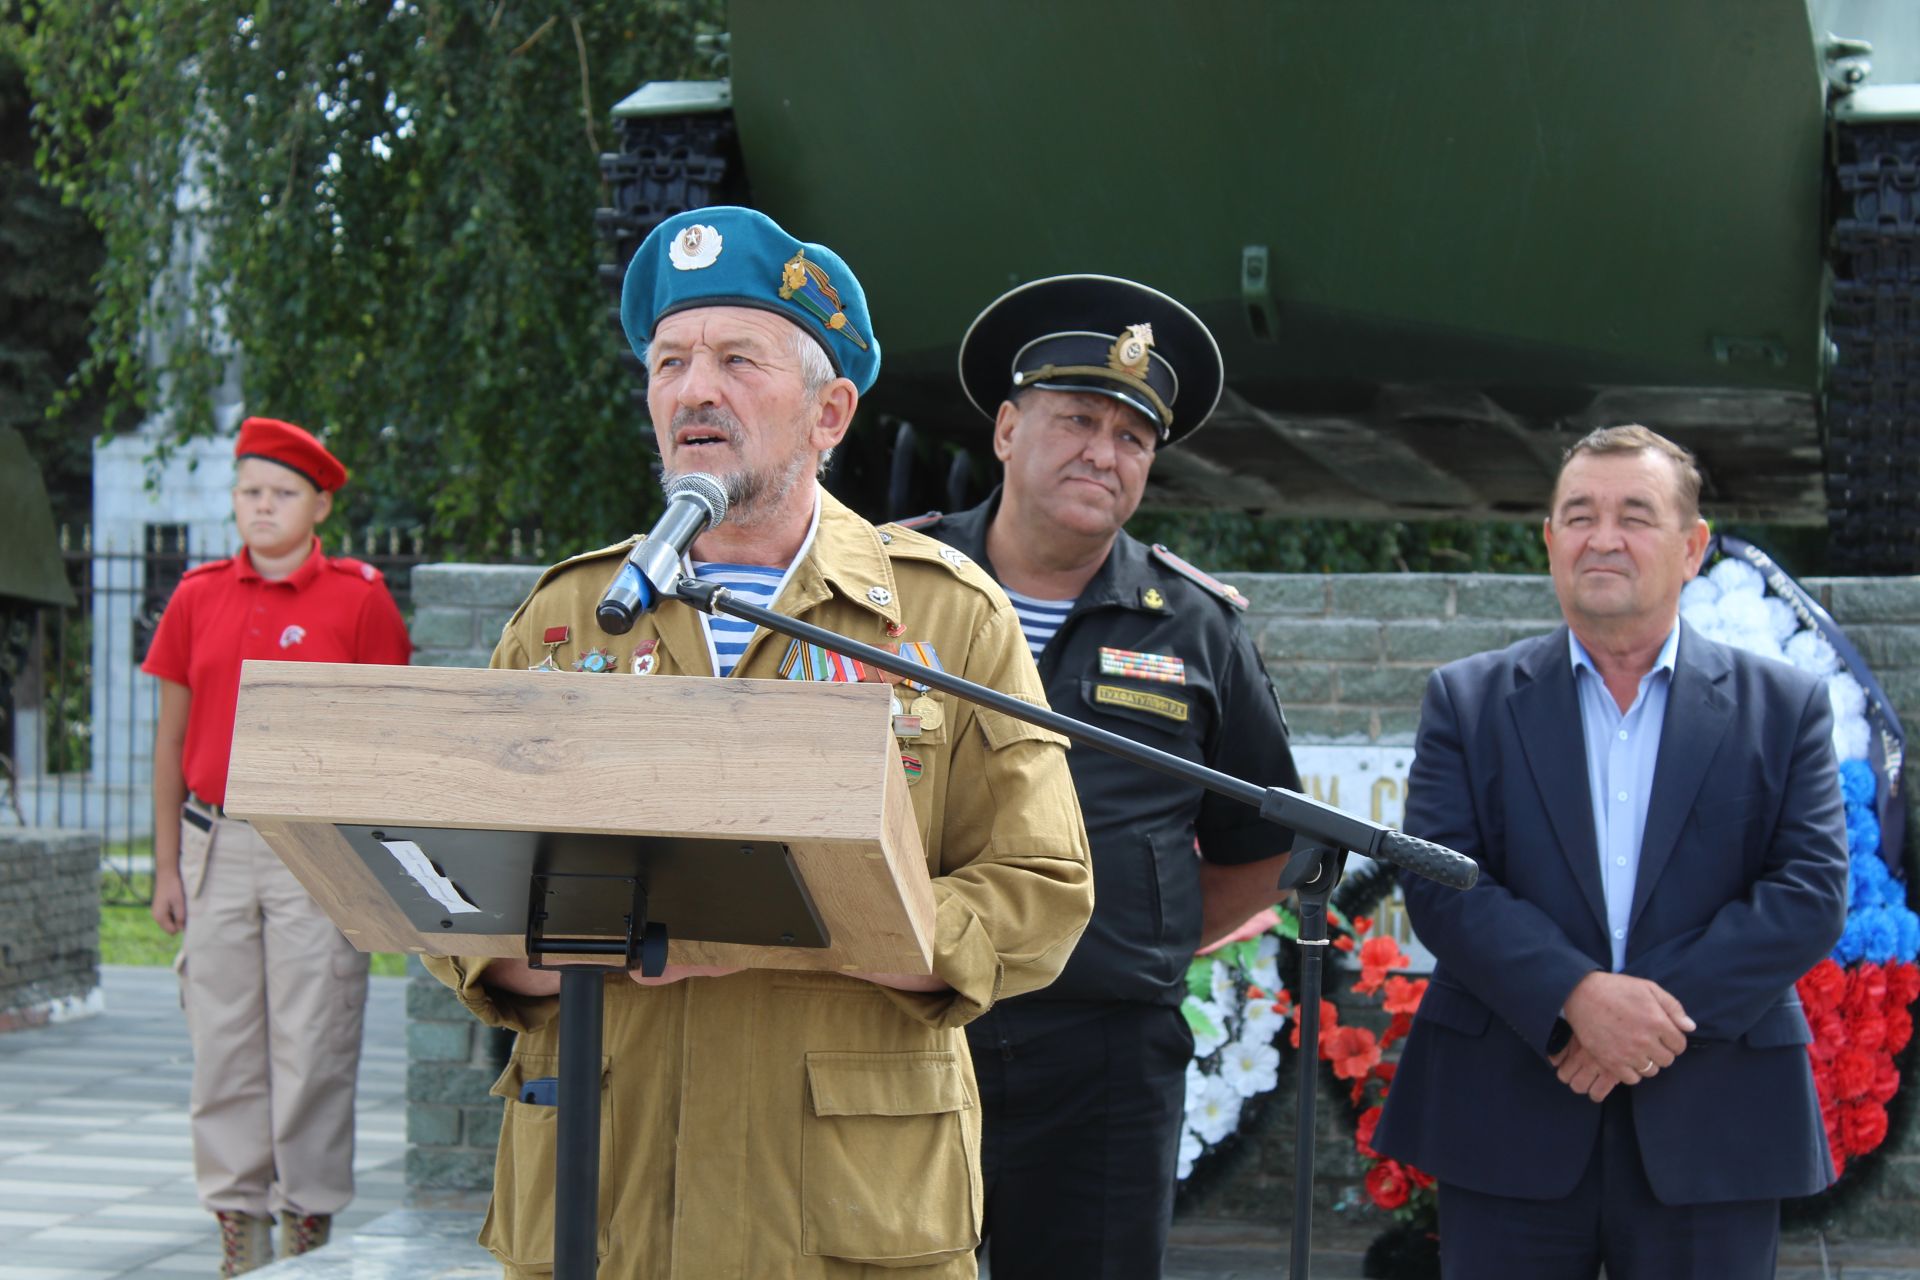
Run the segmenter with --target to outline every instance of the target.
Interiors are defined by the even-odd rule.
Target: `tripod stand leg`
[[[554,1280],[594,1280],[597,1270],[596,1258],[602,1100],[601,1091],[605,968],[588,966],[562,967],[556,1133]]]

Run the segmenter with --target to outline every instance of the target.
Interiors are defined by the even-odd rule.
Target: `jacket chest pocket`
[[[552,1084],[559,1071],[557,1054],[516,1054],[489,1092],[506,1100],[497,1152],[494,1186],[479,1241],[519,1269],[551,1270],[554,1260],[554,1223],[553,1200],[557,1154],[557,1106]],[[619,1168],[615,1158],[613,1100],[607,1087],[610,1058],[601,1057],[600,1186],[606,1189]],[[607,1209],[613,1198],[603,1192],[596,1234],[596,1257],[605,1259],[611,1247]]]
[[[802,1252],[889,1268],[929,1265],[978,1246],[982,1204],[978,1177],[978,1113],[957,1054],[953,1051],[891,1052],[813,1052],[806,1055],[808,1098],[802,1125]]]

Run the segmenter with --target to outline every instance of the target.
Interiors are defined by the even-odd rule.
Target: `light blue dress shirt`
[[[1623,715],[1580,640],[1569,630],[1570,652],[1585,741],[1587,770],[1614,972],[1624,969],[1628,928],[1646,819],[1677,650],[1679,632],[1676,621],[1651,670],[1641,678],[1634,703]]]

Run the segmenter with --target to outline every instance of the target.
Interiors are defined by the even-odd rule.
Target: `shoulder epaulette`
[[[1169,569],[1242,612],[1250,608],[1250,602],[1245,596],[1232,586],[1222,582],[1194,566],[1174,553],[1164,545],[1156,543],[1151,548],[1152,556]]]
[[[578,554],[549,567],[542,573],[529,593],[505,624],[509,628],[516,622],[534,597],[547,583],[563,572],[583,563],[617,554],[624,557],[639,539],[636,534],[620,542]]]
[[[937,511],[927,511],[921,515],[899,519],[889,522],[899,527],[914,530],[923,530],[938,524],[944,517],[945,512]]]
[[[227,568],[233,564],[234,557],[227,557],[219,559],[208,561],[185,570],[182,575],[182,579]]]
[[[888,528],[897,528],[901,531],[893,534],[883,529],[878,532],[889,556],[895,559],[937,564],[962,581],[991,596],[996,589],[992,579],[971,557],[959,550],[901,522],[893,522]]]
[[[329,557],[328,565],[339,571],[353,576],[357,576],[368,582],[380,582],[384,580],[382,572],[370,563],[350,557]]]

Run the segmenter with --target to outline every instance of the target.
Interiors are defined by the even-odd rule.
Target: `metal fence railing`
[[[162,612],[183,574],[195,565],[231,554],[237,544],[198,546],[186,525],[148,525],[141,547],[96,547],[87,529],[61,529],[61,549],[76,605],[0,617],[0,765],[0,822],[95,831],[103,837],[104,901],[131,903],[148,901],[152,826],[151,771],[159,692],[157,681],[139,671]],[[379,530],[329,537],[328,554],[354,555],[380,568],[404,615],[411,618],[410,577],[414,564],[445,558],[428,552],[419,531]],[[515,532],[509,541],[511,561],[539,561],[543,551],[541,535]]]

